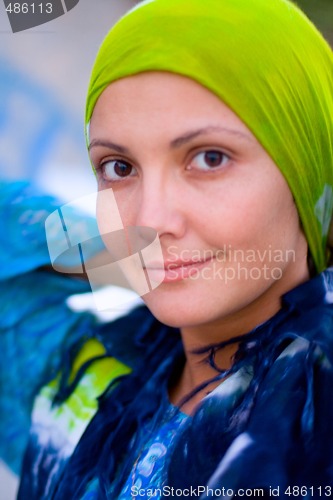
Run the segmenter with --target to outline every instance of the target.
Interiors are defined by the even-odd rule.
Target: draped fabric
[[[279,490],[281,498],[288,498],[288,487],[305,487],[309,498],[320,498],[319,491],[333,484],[333,400],[331,396],[333,384],[333,352],[332,339],[333,317],[333,268],[328,270],[283,296],[283,308],[272,318],[243,337],[235,362],[226,379],[199,404],[193,416],[186,420],[170,445],[172,449],[162,487],[187,491],[191,488],[210,488],[217,494],[207,493],[208,498],[231,498],[219,495],[223,488],[230,491],[260,488],[268,498],[270,489]],[[19,498],[45,499],[82,498],[94,483],[94,499],[117,499],[140,453],[145,445],[150,424],[154,428],[163,418],[168,381],[175,366],[181,362],[182,354],[178,331],[158,323],[144,306],[129,315],[99,329],[97,337],[112,360],[116,350],[113,339],[123,331],[136,347],[138,355],[136,366],[132,365],[132,372],[113,383],[115,374],[112,364],[103,371],[103,383],[107,387],[102,395],[96,390],[98,367],[94,362],[73,391],[73,398],[84,398],[88,409],[95,400],[94,413],[85,415],[86,423],[82,427],[79,419],[65,411],[68,400],[53,408],[47,401],[51,401],[56,387],[44,389],[42,406],[38,397],[36,401],[28,451],[25,458]],[[71,441],[71,451],[65,456],[62,436]],[[68,414],[73,419],[68,432]],[[207,498],[202,490],[200,498]]]
[[[167,71],[193,79],[221,98],[244,122],[267,151],[283,174],[294,196],[310,249],[318,272],[327,266],[327,237],[333,206],[333,57],[331,49],[317,30],[295,5],[286,0],[149,0],[141,3],[121,19],[110,31],[101,46],[93,68],[87,97],[86,116],[87,142],[89,142],[89,123],[96,101],[105,88],[115,80],[147,71]]]
[[[51,265],[47,246],[44,223],[48,215],[61,205],[60,201],[41,193],[26,182],[11,182],[0,181],[1,198],[0,205],[1,230],[0,237],[0,293],[1,299],[0,312],[0,351],[1,355],[0,372],[0,455],[16,473],[20,472],[23,451],[26,447],[30,424],[30,415],[35,395],[43,385],[54,378],[63,362],[63,355],[75,345],[91,337],[97,322],[93,315],[86,313],[74,313],[67,305],[67,298],[74,294],[82,294],[90,291],[89,284],[81,280],[69,278],[47,270]],[[80,219],[82,230],[92,222],[89,218],[83,220],[81,214],[73,213],[73,218]],[[57,238],[57,231],[53,232],[53,239]]]

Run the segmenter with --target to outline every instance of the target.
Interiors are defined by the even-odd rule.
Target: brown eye
[[[102,165],[103,171],[103,176],[105,180],[110,181],[117,181],[123,178],[129,177],[135,175],[136,172],[133,166],[127,162],[120,160],[111,160],[106,162]]]
[[[223,160],[223,154],[219,152],[212,151],[210,152],[205,153],[204,158],[205,164],[211,167],[215,167],[220,166]]]
[[[226,165],[230,160],[229,156],[222,152],[218,151],[210,150],[212,151],[208,151],[202,152],[196,155],[192,161],[190,168],[200,170],[209,170]]]
[[[117,175],[121,177],[125,177],[131,174],[132,170],[132,166],[126,163],[117,161],[114,164],[114,171]]]

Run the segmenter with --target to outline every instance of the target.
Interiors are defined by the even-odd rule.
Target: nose
[[[149,227],[154,229],[161,238],[167,234],[176,238],[181,238],[185,232],[186,226],[186,213],[181,190],[177,184],[176,179],[172,179],[172,175],[163,176],[154,170],[151,175],[146,175],[142,180],[140,188],[140,193],[136,218],[136,225]]]

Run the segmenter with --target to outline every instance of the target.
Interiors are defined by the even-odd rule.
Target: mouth
[[[177,260],[161,262],[150,262],[144,267],[150,279],[154,281],[159,281],[165,283],[181,281],[187,278],[192,278],[198,274],[203,268],[211,263],[215,259],[214,255],[208,258],[200,260],[187,260],[185,261]]]

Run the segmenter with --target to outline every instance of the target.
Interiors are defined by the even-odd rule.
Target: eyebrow
[[[186,144],[197,137],[203,135],[213,132],[220,132],[227,133],[231,135],[238,136],[249,141],[254,142],[251,136],[238,130],[224,127],[216,126],[209,126],[204,128],[203,128],[189,132],[175,139],[170,142],[170,147],[174,149],[178,148]],[[93,147],[99,146],[106,147],[115,151],[122,154],[129,154],[129,150],[125,147],[121,145],[112,142],[108,140],[98,139],[93,139],[88,147],[89,152]]]
[[[88,148],[89,152],[93,147],[99,146],[108,147],[106,148],[112,149],[122,154],[129,154],[129,150],[125,147],[112,142],[108,140],[98,139],[93,139],[89,145]]]
[[[170,146],[173,148],[177,148],[182,146],[197,137],[203,135],[213,132],[221,132],[240,137],[253,142],[253,140],[251,136],[238,130],[219,126],[207,126],[209,127],[202,128],[188,133],[182,136],[171,141]]]

